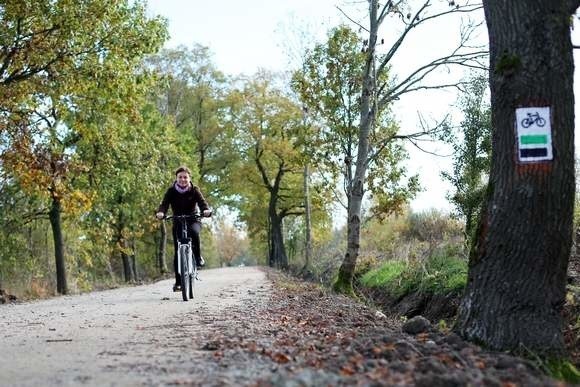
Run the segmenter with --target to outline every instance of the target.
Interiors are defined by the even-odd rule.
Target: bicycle
[[[181,237],[177,240],[178,252],[178,257],[177,261],[178,267],[178,273],[181,277],[181,287],[182,297],[184,301],[187,301],[194,298],[194,283],[197,279],[199,282],[197,266],[193,261],[193,254],[192,241],[188,234],[186,219],[192,219],[197,222],[201,220],[202,216],[198,214],[192,215],[176,215],[163,217],[166,219],[177,220],[181,222]]]

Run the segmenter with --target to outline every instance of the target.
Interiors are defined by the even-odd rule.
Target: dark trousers
[[[200,262],[200,239],[199,234],[202,226],[200,222],[188,221],[187,224],[187,232],[190,239],[191,237],[193,254],[197,264],[201,263]],[[181,282],[180,276],[178,272],[178,241],[181,236],[181,223],[176,223],[173,227],[174,258],[174,270],[177,284]],[[182,241],[182,243],[187,243],[187,241]]]

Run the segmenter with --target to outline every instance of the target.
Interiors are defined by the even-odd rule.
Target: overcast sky
[[[166,47],[182,45],[191,47],[195,42],[209,47],[213,55],[214,62],[219,69],[228,75],[251,74],[261,67],[275,71],[288,70],[289,62],[288,52],[298,45],[297,30],[303,30],[323,41],[327,30],[343,21],[355,27],[343,17],[336,7],[337,3],[343,10],[352,9],[350,15],[356,17],[351,5],[362,2],[339,0],[223,0],[219,1],[181,0],[148,0],[151,15],[162,15],[168,19],[171,38]],[[410,148],[411,155],[409,168],[411,172],[420,174],[421,183],[425,189],[412,203],[412,208],[417,211],[433,208],[449,211],[452,207],[444,197],[450,187],[441,182],[440,170],[450,168],[451,159],[429,155]],[[454,42],[452,38],[460,27],[451,23],[441,23],[419,32],[410,39],[406,48],[402,50],[393,66],[394,72],[404,76],[404,70],[428,57],[430,52],[442,52]],[[396,107],[395,114],[403,126],[413,130],[418,127],[418,111],[434,119],[441,118],[455,98],[451,91],[430,95],[415,95],[403,98]],[[429,145],[429,149],[442,154],[450,154],[443,146]],[[573,42],[580,45],[580,33],[573,31]],[[484,30],[482,39],[486,39]]]

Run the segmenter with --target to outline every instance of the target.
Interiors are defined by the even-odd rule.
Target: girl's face
[[[179,172],[176,177],[177,181],[177,184],[182,188],[186,188],[189,186],[190,182],[190,177],[188,173],[183,171],[181,172]]]

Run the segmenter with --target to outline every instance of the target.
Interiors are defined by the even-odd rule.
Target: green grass
[[[580,372],[569,360],[565,359],[553,359],[546,362],[545,366],[548,374],[556,379],[568,382],[569,383],[577,384],[580,383]]]
[[[406,268],[406,264],[401,261],[389,261],[377,269],[372,270],[368,272],[361,278],[361,282],[364,286],[371,287],[381,287],[391,283],[397,280],[401,275]]]
[[[444,294],[453,291],[459,291],[465,287],[467,275],[467,261],[453,257],[439,256],[435,256],[423,263],[407,263],[400,261],[389,261],[378,268],[370,271],[361,278],[361,282],[364,286],[371,287],[380,287],[385,289],[394,296],[398,297],[416,291],[437,294]]]

